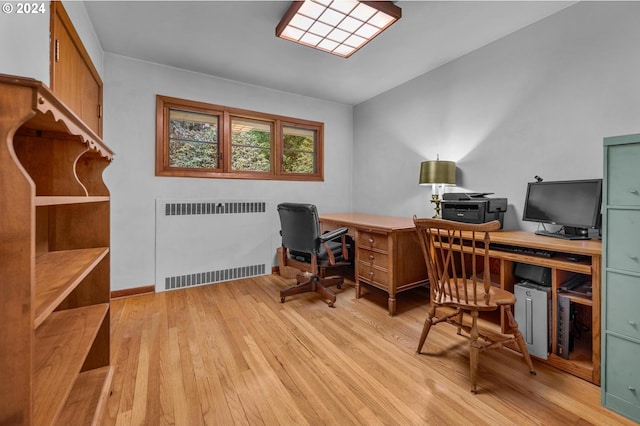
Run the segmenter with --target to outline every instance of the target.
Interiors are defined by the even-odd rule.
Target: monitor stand
[[[589,240],[592,238],[587,235],[579,234],[571,234],[555,232],[552,232],[544,230],[537,230],[534,234],[539,235],[569,240]]]

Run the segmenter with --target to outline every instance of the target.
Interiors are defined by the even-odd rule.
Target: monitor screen
[[[599,226],[599,218],[601,207],[602,179],[592,179],[590,180],[552,181],[532,182],[528,184],[523,216],[524,221],[539,222],[579,228],[595,228]]]

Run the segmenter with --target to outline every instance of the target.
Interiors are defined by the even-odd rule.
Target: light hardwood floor
[[[481,354],[478,395],[469,393],[467,339],[456,335],[454,329],[446,324],[433,328],[425,345],[426,356],[414,353],[427,310],[427,290],[417,289],[398,294],[397,315],[391,318],[387,313],[386,294],[373,290],[358,300],[349,284],[339,291],[335,308],[330,308],[313,293],[294,296],[280,304],[278,291],[292,282],[274,275],[162,293],[112,300],[112,361],[115,366],[112,394],[108,401],[104,424],[131,425],[436,425],[567,425],[572,424],[617,425],[634,424],[600,406],[600,388],[534,360],[537,376],[531,376],[519,355],[506,349]]]

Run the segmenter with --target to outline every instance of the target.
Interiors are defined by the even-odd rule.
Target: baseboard
[[[150,285],[146,286],[139,287],[120,290],[116,290],[111,292],[111,299],[135,296],[144,294],[155,293],[155,285]]]

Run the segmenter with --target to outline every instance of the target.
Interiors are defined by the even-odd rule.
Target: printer
[[[444,219],[468,223],[484,223],[499,219],[502,229],[505,211],[507,210],[507,198],[493,198],[487,197],[490,193],[444,193],[441,205],[442,218]]]

